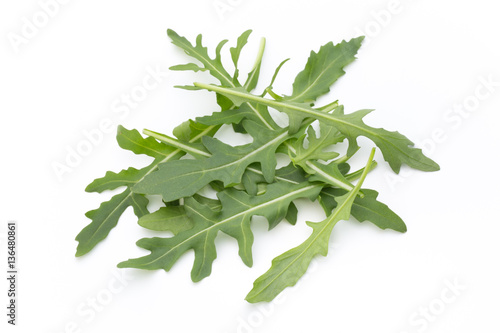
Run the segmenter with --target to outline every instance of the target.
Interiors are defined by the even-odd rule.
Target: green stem
[[[189,153],[194,156],[198,156],[211,157],[212,155],[205,151],[195,148],[191,145],[185,144],[176,139],[163,134],[146,129],[144,128],[143,133],[169,145],[179,149],[185,152]]]
[[[194,82],[194,86],[219,93],[226,96],[232,96],[240,98],[264,105],[272,107],[278,110],[283,109],[290,110],[302,115],[305,117],[311,117],[315,119],[320,119],[325,120],[327,124],[332,122],[352,127],[362,131],[369,132],[368,130],[350,122],[339,118],[330,113],[326,113],[312,108],[306,108],[299,104],[295,104],[273,100],[256,96],[247,92],[240,91],[203,83]],[[369,133],[376,136],[376,133]]]
[[[361,176],[365,169],[365,167],[344,176],[350,181],[353,181],[357,179]],[[370,166],[370,169],[367,171],[370,172],[377,166],[377,162],[375,161],[373,161]]]
[[[261,38],[259,49],[256,60],[253,67],[251,71],[252,75],[255,75],[256,69],[260,64],[262,60],[265,48],[266,43],[266,39],[265,38]],[[252,81],[253,77],[253,76],[249,78],[248,77],[244,86],[245,89],[248,90],[248,84]]]

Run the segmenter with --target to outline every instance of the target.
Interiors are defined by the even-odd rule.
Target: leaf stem
[[[351,181],[358,179],[361,176],[364,171],[366,167],[364,167],[345,176],[349,181]],[[374,160],[371,164],[370,169],[367,171],[370,172],[377,166],[377,162],[375,161]]]
[[[191,154],[195,156],[200,156],[209,157],[213,156],[208,152],[192,147],[194,146],[188,145],[183,143],[178,140],[163,134],[146,129],[144,128],[143,133],[160,141],[168,144],[183,151]]]
[[[223,95],[236,97],[245,100],[254,102],[260,104],[272,107],[278,110],[291,110],[305,117],[311,117],[315,119],[326,121],[327,124],[336,123],[349,126],[365,132],[369,132],[369,134],[376,136],[376,133],[371,132],[369,129],[365,129],[358,125],[340,118],[329,113],[324,113],[320,110],[318,110],[304,106],[298,103],[288,103],[256,96],[250,93],[218,86],[211,84],[206,84],[197,82],[193,82],[194,86],[221,94]]]
[[[359,180],[354,189],[354,191],[358,191],[361,187],[367,175],[372,168],[372,166],[374,162],[375,148],[372,148],[368,161],[363,171]]]
[[[260,41],[258,53],[254,64],[252,68],[252,71],[256,69],[260,64],[262,60],[265,49],[266,44],[266,40],[263,36]]]

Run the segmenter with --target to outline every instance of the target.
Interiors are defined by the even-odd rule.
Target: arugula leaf
[[[386,205],[377,200],[378,192],[370,189],[362,189],[364,196],[356,198],[352,206],[351,213],[353,217],[360,222],[369,221],[371,222],[381,229],[391,229],[400,232],[406,232],[407,228],[403,220]],[[321,205],[328,215],[337,206],[336,197],[346,194],[344,189],[324,188],[320,194],[319,200]]]
[[[344,114],[341,106],[335,109],[333,113],[325,113],[310,107],[303,103],[294,103],[292,102],[272,100],[253,95],[241,89],[237,88],[232,89],[199,83],[195,83],[195,86],[224,95],[231,99],[237,105],[247,102],[251,102],[269,106],[286,113],[290,116],[290,131],[297,131],[302,124],[303,119],[310,117],[321,121],[327,124],[335,127],[349,139],[351,151],[356,151],[358,147],[356,140],[358,136],[364,136],[372,140],[381,150],[385,160],[387,161],[395,173],[399,173],[402,164],[405,164],[413,168],[424,171],[435,171],[439,170],[439,166],[429,158],[422,154],[422,150],[413,147],[414,143],[398,132],[390,132],[381,128],[374,128],[367,125],[361,119],[373,110],[360,110],[350,114]]]
[[[88,225],[76,236],[76,240],[79,242],[76,254],[77,257],[84,255],[94,248],[99,242],[106,238],[109,233],[117,224],[120,217],[128,206],[132,206],[136,216],[140,217],[148,213],[147,208],[148,201],[144,196],[137,194],[131,192],[129,188],[124,191],[112,197],[109,201],[102,203],[98,209],[89,211],[84,215],[93,221]]]
[[[190,197],[186,199],[184,207],[188,216],[193,222],[193,228],[182,232],[171,238],[150,238],[142,239],[137,242],[138,246],[151,251],[149,255],[120,263],[118,267],[128,267],[146,269],[163,269],[168,271],[183,253],[191,249],[195,250],[195,260],[191,276],[193,281],[199,281],[211,273],[212,262],[216,259],[215,240],[219,230],[237,239],[239,247],[239,254],[245,264],[249,266],[253,264],[251,249],[253,242],[253,235],[250,228],[250,221],[252,216],[257,215],[267,218],[270,227],[278,223],[288,214],[290,203],[297,198],[304,198],[315,199],[322,188],[322,184],[311,184],[307,182],[296,184],[282,181],[270,184],[265,193],[257,196],[250,196],[244,191],[239,191],[233,188],[226,189],[217,194],[222,206],[222,210],[216,211]]]
[[[234,47],[230,48],[231,58],[233,62],[235,68],[233,76],[233,83],[238,77],[239,73],[238,66],[238,62],[241,52],[243,48],[246,44],[248,40],[249,35],[251,34],[252,30],[247,30],[238,38],[236,47]]]
[[[247,302],[254,303],[264,301],[270,301],[287,287],[295,285],[298,280],[306,271],[312,259],[319,254],[326,256],[328,251],[328,246],[330,237],[332,230],[336,223],[342,220],[348,220],[350,216],[351,207],[356,197],[367,174],[374,157],[375,150],[373,148],[365,170],[356,186],[349,192],[341,196],[335,198],[338,204],[334,211],[323,222],[306,222],[314,230],[309,238],[300,245],[284,253],[273,260],[271,268],[254,282],[253,288],[246,297]]]
[[[312,51],[304,70],[297,75],[293,84],[293,91],[291,96],[285,96],[285,100],[296,102],[310,102],[315,101],[318,97],[327,93],[330,91],[330,86],[340,77],[345,74],[344,67],[356,59],[355,56],[364,38],[365,37],[361,36],[350,40],[349,42],[344,41],[335,45],[331,42],[323,45],[317,53]]]
[[[202,45],[202,34],[198,35],[196,39],[196,45],[192,45],[185,37],[179,36],[176,32],[168,28],[167,33],[171,39],[173,44],[183,49],[185,53],[201,62],[204,67],[202,68],[192,63],[184,66],[174,66],[169,69],[174,70],[208,70],[213,77],[217,78],[222,83],[232,85],[231,77],[222,64],[220,52],[227,40],[224,40],[219,43],[216,49],[216,58],[212,59],[208,54],[207,48]]]

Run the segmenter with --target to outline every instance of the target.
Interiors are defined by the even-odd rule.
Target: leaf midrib
[[[200,173],[205,174],[210,172],[214,172],[225,168],[230,167],[236,164],[242,163],[246,160],[249,159],[263,150],[269,147],[278,142],[288,135],[288,133],[284,132],[272,140],[267,142],[263,145],[240,158],[232,162],[219,166],[213,168],[191,171],[193,172],[182,173],[181,177],[189,176]],[[159,187],[162,184],[166,183],[172,180],[172,178],[168,178],[160,182],[155,182],[155,187]]]
[[[348,203],[356,193],[358,191],[354,190],[350,192],[347,198],[342,204],[343,205],[336,207],[338,208],[335,213],[330,216],[326,221],[325,225],[318,233],[315,237],[309,241],[309,243],[302,252],[301,252],[283,269],[268,283],[259,290],[261,291],[254,293],[257,295],[261,293],[265,290],[279,278],[285,272],[300,258],[310,249],[312,245],[314,245],[316,241],[330,225],[334,220],[334,226],[339,220],[335,221],[335,220],[339,214],[343,211]]]
[[[327,221],[323,227],[319,232],[309,243],[303,251],[282,270],[273,279],[257,292],[253,293],[257,295],[267,288],[280,276],[306,252],[315,243],[318,238],[330,225],[330,223],[334,223],[332,229],[339,220],[335,221],[339,214],[345,209],[349,202],[353,203],[355,197],[359,191],[368,173],[369,168],[373,162],[373,158],[375,153],[375,149],[372,149],[368,162],[361,176],[359,181],[356,185],[352,191],[348,192],[345,199],[340,206],[336,206],[337,210],[330,215],[325,221]],[[313,231],[314,234],[314,228]]]
[[[420,164],[428,165],[421,161],[417,160],[405,152],[398,146],[389,141],[384,137],[368,129],[370,127],[365,124],[366,127],[362,127],[351,122],[340,119],[329,113],[322,113],[312,109],[308,109],[295,105],[267,99],[250,94],[211,85],[207,85],[198,83],[194,84],[205,89],[215,91],[219,90],[219,92],[223,91],[227,94],[249,99],[259,103],[273,107],[284,108],[293,110],[312,115],[316,118],[320,118],[333,121],[369,134],[373,136],[398,151],[404,156],[416,161]]]

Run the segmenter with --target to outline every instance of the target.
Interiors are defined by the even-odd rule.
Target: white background
[[[434,332],[438,333],[499,332],[500,302],[498,259],[500,248],[498,152],[500,141],[500,56],[498,11],[494,1],[409,0],[313,1],[198,0],[194,1],[71,1],[52,8],[53,16],[43,23],[42,1],[3,1],[0,7],[1,36],[0,87],[2,174],[0,221],[1,251],[5,253],[6,222],[18,221],[19,270],[18,327],[6,325],[7,281],[0,283],[1,325],[11,332],[131,332],[146,331],[201,332],[294,332],[393,333]],[[329,257],[318,259],[300,284],[283,292],[280,302],[254,306],[243,301],[254,280],[269,268],[272,258],[304,240],[310,232],[303,221],[324,218],[317,206],[301,200],[298,226],[283,224],[267,233],[264,221],[255,221],[254,268],[247,268],[237,256],[236,241],[220,236],[212,275],[198,284],[191,283],[189,275],[194,255],[186,253],[169,273],[117,269],[116,263],[146,253],[134,245],[136,240],[151,234],[139,227],[131,210],[127,210],[108,238],[84,258],[75,258],[75,235],[90,221],[83,215],[113,194],[85,194],[84,186],[107,171],[143,165],[149,160],[119,149],[114,138],[115,126],[170,132],[179,122],[217,110],[211,94],[179,90],[172,86],[208,78],[192,73],[168,73],[146,98],[126,114],[113,112],[113,103],[142,83],[150,68],[166,72],[168,67],[191,60],[169,42],[165,29],[172,28],[192,41],[199,32],[212,51],[218,41],[229,38],[231,47],[240,33],[249,28],[254,30],[240,64],[250,70],[260,37],[268,39],[261,79],[263,88],[281,60],[290,57],[275,85],[276,93],[290,94],[293,77],[305,64],[308,54],[330,40],[336,42],[363,34],[368,36],[357,58],[323,103],[338,98],[349,112],[362,108],[377,109],[365,119],[369,124],[403,132],[442,166],[437,173],[410,172],[403,168],[401,177],[390,176],[390,169],[378,154],[379,168],[370,174],[364,186],[379,190],[381,199],[403,218],[409,227],[406,234],[379,230],[369,223],[341,222],[334,229]],[[84,132],[95,131],[106,118],[113,125],[113,133],[107,133],[75,167],[58,178],[52,165],[65,162],[70,151],[86,140]],[[27,35],[26,24],[37,19],[38,28]]]

